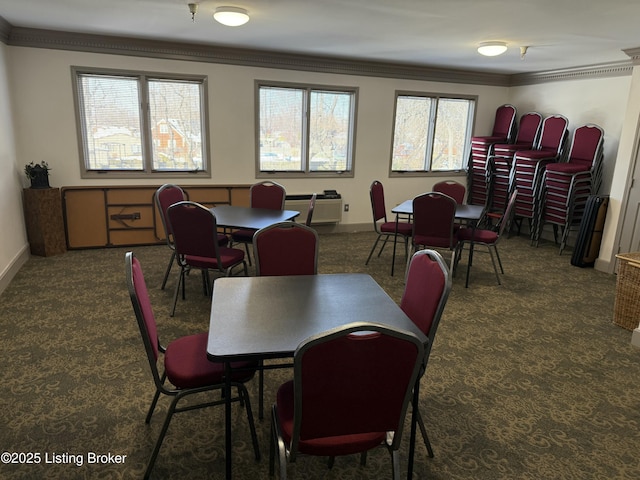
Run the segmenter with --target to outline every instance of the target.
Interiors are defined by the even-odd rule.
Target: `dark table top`
[[[477,205],[457,204],[455,217],[460,220],[467,220],[476,221],[481,218],[484,210],[484,206]],[[403,202],[392,209],[392,213],[399,214],[413,214],[413,199]]]
[[[217,360],[232,360],[251,357],[268,358],[290,358],[300,343],[308,337],[345,324],[361,321],[379,323],[409,331],[419,336],[426,343],[427,339],[399,307],[368,274],[327,274],[308,276],[241,277],[218,278],[214,284],[207,351],[209,358]]]
[[[276,223],[293,220],[301,213],[299,211],[285,210],[276,210],[226,205],[220,205],[210,209],[216,217],[216,222],[219,227],[259,229]]]

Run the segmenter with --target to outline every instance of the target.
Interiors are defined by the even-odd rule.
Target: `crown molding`
[[[19,27],[12,26],[0,16],[0,40],[11,46],[42,48],[178,60],[326,73],[466,84],[496,86],[519,86],[575,79],[600,78],[631,75],[634,64],[640,64],[640,48],[624,50],[633,60],[629,61],[580,67],[551,71],[520,74],[501,74],[441,68],[410,64],[366,61],[361,59],[306,55],[275,51],[247,49],[212,45],[170,42],[159,40],[88,34]]]

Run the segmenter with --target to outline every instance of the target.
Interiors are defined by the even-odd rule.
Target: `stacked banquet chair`
[[[557,232],[560,225],[562,232],[560,247],[560,255],[565,248],[571,227],[580,224],[584,213],[588,197],[597,194],[601,183],[604,133],[601,127],[593,124],[585,124],[574,131],[572,142],[566,162],[548,164],[542,179],[542,186],[539,192],[539,202],[542,207],[539,212],[540,217],[537,221],[537,227],[534,238],[537,246],[544,224],[553,224],[554,238],[557,244]]]
[[[509,197],[511,172],[514,154],[520,150],[533,150],[538,143],[542,119],[542,115],[536,112],[528,112],[520,118],[517,134],[514,143],[494,144],[493,154],[489,156],[487,168],[489,191],[489,197],[486,214],[488,219],[498,221],[502,216],[506,208]]]
[[[568,120],[563,115],[553,115],[545,118],[542,123],[540,138],[536,148],[529,150],[520,150],[515,153],[511,172],[510,191],[517,189],[519,193],[515,205],[515,221],[520,231],[524,218],[528,220],[530,234],[533,242],[536,226],[535,222],[539,217],[539,207],[538,201],[541,182],[546,166],[551,163],[559,161],[562,157],[568,134]]]
[[[485,205],[487,200],[488,185],[487,184],[487,159],[493,152],[493,146],[496,144],[511,142],[515,133],[516,107],[506,104],[501,106],[497,109],[491,136],[476,136],[471,138],[471,155],[468,168],[468,181],[469,189],[468,204]]]

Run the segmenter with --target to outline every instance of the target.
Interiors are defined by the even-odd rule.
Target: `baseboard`
[[[12,260],[2,273],[0,273],[0,294],[5,290],[24,264],[29,260],[30,256],[30,251],[29,246],[27,243],[18,253]]]
[[[640,328],[636,328],[633,332],[632,334],[631,345],[635,347],[640,348]]]

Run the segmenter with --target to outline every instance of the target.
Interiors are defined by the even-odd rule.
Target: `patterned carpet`
[[[423,445],[418,443],[414,478],[439,480],[522,479],[640,479],[640,352],[630,346],[630,332],[612,324],[616,276],[570,266],[570,255],[558,256],[558,248],[547,242],[534,249],[524,237],[514,237],[500,244],[505,271],[502,287],[497,285],[488,255],[477,254],[471,274],[470,288],[464,289],[465,257],[461,263],[421,388],[422,410],[436,455],[430,460]],[[3,371],[0,443],[3,451],[40,455],[40,463],[0,465],[0,478],[130,479],[141,478],[166,411],[167,401],[163,399],[149,427],[143,421],[154,390],[125,285],[123,248],[75,251],[53,257],[33,257],[1,296],[0,325]],[[223,479],[224,465],[223,414],[221,407],[181,414],[174,418],[157,461],[152,478]],[[159,287],[170,251],[164,246],[132,248],[143,264],[163,339],[207,329],[210,303],[202,294],[199,276],[188,278],[187,301],[179,301],[175,318],[169,318],[175,274],[164,292]],[[370,273],[397,302],[403,292],[402,266],[393,278],[389,274],[390,250],[363,265],[375,235],[371,233],[321,235],[320,273],[353,271]],[[371,451],[366,467],[359,467],[359,457],[339,458],[331,471],[323,459],[301,458],[289,468],[290,479],[390,479],[390,461],[385,449]],[[263,461],[254,462],[244,410],[234,403],[234,479],[268,479],[269,419],[257,422]],[[278,385],[290,377],[290,369],[266,372],[266,402],[272,403]],[[93,454],[112,455],[109,463],[96,463]],[[256,381],[248,385],[257,411]],[[406,437],[401,459],[406,467]]]

